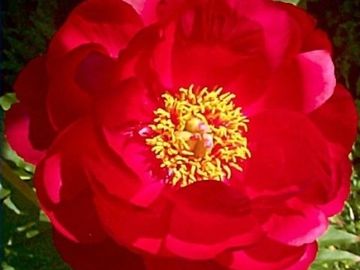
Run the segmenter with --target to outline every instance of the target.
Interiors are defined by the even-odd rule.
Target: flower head
[[[14,149],[26,159],[37,164],[35,183],[41,204],[54,226],[56,244],[66,260],[77,269],[101,268],[102,259],[109,262],[108,269],[213,269],[306,270],[315,258],[317,247],[316,240],[327,228],[328,218],[341,210],[348,193],[351,167],[348,157],[356,132],[356,112],[351,98],[344,87],[336,85],[330,45],[326,35],[316,28],[314,20],[303,11],[291,5],[267,0],[126,1],[112,0],[87,0],[77,7],[54,37],[46,54],[30,62],[20,74],[14,88],[21,103],[15,105],[7,115],[7,137]],[[98,247],[106,253],[90,257]],[[76,249],[80,256],[72,256],[68,251]]]

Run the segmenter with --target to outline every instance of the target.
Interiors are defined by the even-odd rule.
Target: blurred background
[[[10,150],[3,138],[3,121],[0,121],[1,146],[0,219],[0,269],[9,270],[59,270],[70,269],[60,258],[53,246],[51,238],[51,229],[47,218],[39,209],[37,201],[32,192],[32,181],[33,167],[25,162]],[[12,92],[12,86],[17,74],[29,60],[44,52],[49,40],[65,19],[73,7],[81,1],[77,0],[4,0],[0,3],[1,11],[1,75],[0,114],[3,119],[4,113],[16,99]],[[334,45],[334,57],[337,79],[348,88],[354,98],[360,113],[360,0],[284,0],[284,2],[291,2],[299,5],[317,18],[319,27],[327,32]],[[346,269],[360,270],[360,139],[359,135],[351,156],[353,163],[352,192],[342,214],[335,217],[331,220],[332,225],[327,233],[320,241],[320,252],[312,270],[342,270]]]

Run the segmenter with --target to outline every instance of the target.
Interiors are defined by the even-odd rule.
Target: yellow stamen
[[[229,92],[223,93],[222,87],[211,90],[207,88],[197,89],[192,86],[188,88],[180,88],[178,95],[162,94],[164,101],[164,108],[160,108],[155,111],[155,117],[152,124],[148,126],[152,131],[152,137],[147,137],[146,142],[159,160],[163,161],[160,167],[168,169],[169,175],[167,182],[173,185],[185,186],[197,181],[208,180],[222,181],[230,178],[232,169],[242,171],[241,162],[250,157],[250,152],[247,146],[247,140],[244,134],[247,130],[248,119],[241,113],[241,109],[235,106],[233,102],[235,95]]]

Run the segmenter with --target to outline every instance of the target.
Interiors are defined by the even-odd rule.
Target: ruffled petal
[[[144,135],[142,132],[147,130],[147,125],[151,123],[154,117],[155,104],[152,98],[144,87],[135,80],[130,79],[120,83],[114,90],[112,94],[99,102],[97,107],[98,115],[99,127],[109,150],[116,154],[123,164],[140,182],[143,187],[141,193],[149,195],[150,194],[147,190],[158,191],[153,194],[157,194],[162,188],[165,175],[165,171],[160,168],[160,161],[156,158],[151,149],[146,143]]]
[[[298,260],[297,262],[285,269],[286,270],[305,270],[309,269],[309,268],[314,261],[316,257],[318,249],[318,246],[316,242],[306,245],[306,249],[302,256]]]
[[[141,163],[142,154],[138,152],[138,159],[136,159],[136,153],[128,152],[134,159],[124,159],[110,154],[113,154],[107,151],[107,145],[100,142],[98,142],[99,145],[93,148],[91,152],[86,155],[86,159],[84,161],[84,165],[88,168],[88,172],[91,176],[91,183],[95,193],[100,192],[101,195],[104,192],[110,196],[126,201],[140,207],[146,207],[152,204],[160,195],[165,185],[159,180],[154,181],[151,176],[148,170],[144,168],[145,164]],[[131,167],[132,164],[138,167]]]
[[[256,220],[252,214],[250,203],[246,197],[222,183],[211,181],[202,181],[181,189],[173,194],[172,198],[174,206],[169,227],[169,235],[167,236],[165,246],[171,252],[181,257],[200,260],[210,259],[229,248],[248,245],[253,243],[261,237],[262,232]]]
[[[277,209],[274,207],[264,228],[267,232],[267,236],[277,241],[288,245],[297,246],[312,243],[326,231],[328,224],[327,217],[320,209],[307,204],[295,199],[291,199]]]
[[[337,85],[333,94],[330,99],[319,108],[310,114],[310,118],[317,126],[325,137],[333,143],[339,144],[344,147],[345,151],[350,152],[356,137],[358,116],[354,102],[349,92],[341,85]]]
[[[332,216],[338,213],[342,210],[347,199],[349,195],[351,182],[350,182],[352,171],[352,165],[349,159],[348,152],[343,150],[340,146],[329,144],[330,153],[332,158],[332,176],[331,180],[328,184],[332,189],[332,193],[327,201],[317,206],[328,216]]]
[[[127,43],[131,38],[142,26],[141,19],[133,8],[128,4],[122,1],[112,0],[108,0],[105,5],[101,0],[88,0],[76,7],[69,16],[66,22],[56,34],[51,43],[48,54],[52,60],[62,56],[71,50],[84,44],[93,43],[98,43],[105,47],[109,56],[116,58],[120,50],[125,47]]]
[[[21,104],[15,104],[6,115],[6,120],[5,133],[10,144],[16,152],[30,162],[36,164],[42,156],[41,152],[49,147],[55,136],[55,131],[49,120],[48,114],[46,110],[45,102],[47,94],[48,80],[47,82],[45,64],[46,58],[42,56],[31,61],[20,74],[17,79],[14,86],[17,98],[20,100]]]
[[[330,39],[327,34],[327,33],[319,29],[316,29],[313,31],[305,38],[303,46],[302,51],[323,50],[324,50],[332,54],[333,48]]]
[[[279,2],[277,5],[282,6],[281,8],[287,11],[290,16],[295,19],[299,26],[301,30],[302,34],[302,46],[301,51],[304,52],[315,50],[324,50],[330,53],[332,52],[332,46],[330,40],[324,31],[316,28],[316,19],[314,18],[303,9],[291,4],[288,4]]]
[[[243,173],[237,175],[239,179],[234,179],[233,184],[238,184],[247,190],[247,194],[253,198],[270,195],[275,195],[279,193],[294,195],[311,197],[315,202],[324,202],[330,197],[331,188],[327,184],[330,180],[332,174],[331,169],[329,153],[326,142],[315,126],[302,114],[289,111],[276,110],[270,111],[254,116],[249,119],[249,131],[246,135],[248,142],[250,151],[252,156],[243,163]]]
[[[157,17],[157,11],[158,5],[162,2],[158,0],[124,0],[124,2],[126,2],[132,6],[138,13],[142,18],[145,25],[151,24],[152,23],[156,21]]]
[[[87,175],[81,163],[81,155],[86,147],[90,147],[94,143],[88,135],[89,126],[89,122],[84,120],[76,123],[63,132],[58,138],[46,156],[38,166],[35,173],[35,185],[40,202],[43,208],[57,230],[72,241],[85,243],[98,241],[106,236],[104,233],[98,219],[93,202],[92,193],[89,186]],[[77,149],[76,153],[73,149]]]
[[[180,16],[173,15],[166,23],[149,27],[138,33],[129,45],[123,56],[125,62],[121,68],[130,74],[134,74],[143,81],[152,92],[158,95],[165,91],[176,91],[181,87],[187,87],[192,84],[201,87],[206,86],[210,87],[221,86],[230,91],[236,92],[241,99],[243,104],[255,100],[264,90],[269,66],[265,52],[262,31],[257,24],[246,18],[236,16],[225,3],[219,0],[219,10],[215,1],[208,6],[201,2],[195,1],[181,8]],[[219,12],[220,19],[201,24],[201,18],[211,17],[213,12]],[[165,10],[172,9],[180,3],[173,3],[167,5]],[[144,49],[143,43],[148,44]],[[200,12],[203,7],[204,13]]]
[[[213,261],[200,261],[188,260],[177,258],[171,258],[151,257],[147,256],[145,259],[145,263],[148,270],[186,270],[224,270],[229,269],[220,265]]]
[[[327,51],[310,51],[302,54],[298,56],[298,62],[300,66],[302,71],[304,92],[304,102],[303,109],[305,112],[309,112],[319,107],[329,99],[333,94],[336,83],[334,65],[330,56]]]
[[[152,25],[141,30],[131,41],[128,46],[119,57],[119,61],[118,70],[116,74],[117,78],[126,79],[136,77],[140,82],[144,84],[150,93],[156,97],[159,97],[165,91],[172,91],[172,50],[173,40],[171,35],[167,35],[163,29],[157,25]],[[171,27],[168,28],[173,30]]]
[[[120,269],[125,270],[146,270],[142,257],[123,247],[117,245],[109,239],[106,239],[101,242],[91,244],[77,243],[69,240],[56,231],[54,231],[54,235],[53,237],[55,246],[64,260],[66,262],[75,270],[97,270],[101,269],[112,270],[116,270]]]
[[[79,85],[81,89],[87,92],[93,96],[99,96],[106,95],[114,77],[114,72],[116,61],[105,54],[100,46],[100,48],[96,50],[90,51],[89,53],[82,61],[79,65],[75,76],[75,80]]]
[[[49,92],[47,98],[47,105],[50,116],[52,122],[58,129],[62,129],[76,120],[83,115],[89,112],[92,104],[92,95],[95,90],[89,88],[89,80],[85,80],[79,73],[85,66],[86,61],[95,54],[104,54],[104,49],[102,46],[95,44],[88,44],[77,48],[66,54],[57,64],[49,59],[48,63],[49,67]],[[102,91],[105,95],[107,91],[107,84],[104,84]],[[99,73],[92,74],[93,77],[99,78]],[[109,72],[106,68],[100,72]],[[77,83],[80,79],[81,84]]]
[[[143,84],[136,79],[131,79],[115,82],[109,90],[109,93],[96,104],[96,112],[100,122],[107,130],[117,132],[132,127],[139,127],[151,123],[154,117],[154,110],[157,108],[154,101],[155,97],[151,96],[150,94]]]
[[[253,52],[250,54],[234,51],[218,46],[210,46],[203,44],[195,44],[190,46],[188,45],[181,48],[179,44],[174,50],[173,55],[173,69],[174,89],[181,87],[186,87],[192,84],[199,87],[211,87],[222,86],[227,91],[235,93],[238,99],[238,106],[243,106],[253,102],[263,94],[266,84],[268,73],[268,68],[266,64],[266,60],[262,57],[261,53]],[[244,40],[247,40],[245,36]]]
[[[163,239],[166,233],[167,227],[167,223],[170,207],[161,199],[154,202],[146,208],[144,208],[134,205],[105,193],[101,193],[98,189],[95,198],[95,203],[102,222],[108,233],[118,243],[144,251],[149,254],[157,254],[161,252]]]
[[[291,16],[283,4],[273,1],[260,0],[252,1],[251,0],[245,1],[226,0],[232,8],[242,16],[243,16],[258,24],[262,30],[265,41],[266,53],[273,67],[275,67],[296,54],[301,49],[302,31],[302,27],[296,19],[295,17]],[[303,19],[308,20],[310,19],[304,17]]]
[[[30,140],[29,131],[30,121],[31,121],[26,109],[24,107],[22,103],[20,104],[14,104],[11,108],[6,114],[5,123],[5,135],[11,147],[16,153],[27,161],[33,164],[37,164],[45,154],[45,152],[40,150],[35,149]]]
[[[158,8],[159,17],[165,21],[176,20],[180,17],[180,21],[186,33],[193,33],[197,42],[201,40],[207,43],[216,43],[220,39],[224,38],[228,44],[236,40],[241,43],[243,39],[230,39],[238,35],[238,30],[251,29],[244,22],[252,22],[258,29],[262,29],[262,36],[265,41],[260,43],[264,45],[264,52],[273,67],[277,66],[285,59],[292,56],[300,50],[303,36],[303,25],[313,25],[313,19],[304,16],[300,17],[300,22],[291,15],[283,5],[275,2],[263,0],[241,1],[228,0],[216,1],[209,0],[205,1],[193,1],[179,0],[168,3],[161,3]]]
[[[230,269],[239,270],[245,269],[260,270],[281,270],[285,269],[288,270],[292,269],[301,270],[306,270],[315,258],[317,250],[317,245],[314,243],[309,244],[299,247],[288,246],[265,238],[264,240],[253,246],[243,250],[237,250],[225,253],[218,257],[219,262]]]
[[[318,108],[326,102],[333,94],[336,83],[333,63],[328,52],[324,51],[311,51],[297,55],[294,60],[283,65],[274,75],[269,83],[268,94],[266,104],[267,107],[276,108],[282,107],[305,112],[310,112]]]

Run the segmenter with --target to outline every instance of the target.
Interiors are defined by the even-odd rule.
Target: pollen
[[[233,170],[242,171],[242,162],[251,156],[247,144],[247,140],[245,136],[248,126],[248,119],[241,111],[241,107],[236,107],[233,101],[235,94],[223,91],[221,87],[210,90],[206,87],[202,88],[196,88],[192,85],[188,88],[180,88],[176,95],[166,93],[162,94],[163,101],[163,107],[155,110],[155,116],[153,122],[147,128],[151,130],[146,139],[146,144],[150,146],[157,159],[161,161],[161,166],[169,173],[165,181],[171,185],[183,187],[198,181],[204,181],[208,180],[223,181],[231,178]]]

